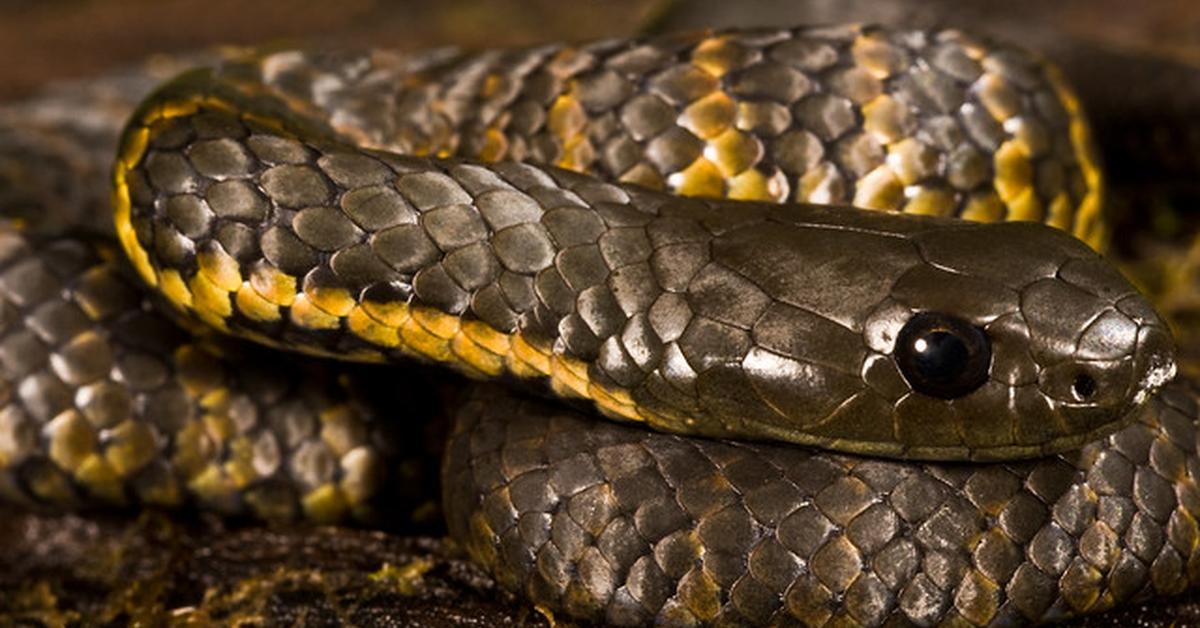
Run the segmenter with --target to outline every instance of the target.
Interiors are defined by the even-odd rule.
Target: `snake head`
[[[975,459],[1017,457],[1071,449],[1129,423],[1136,408],[1175,374],[1174,348],[1169,329],[1142,295],[1106,260],[1067,234],[1032,223],[1010,223],[995,225],[967,225],[913,237],[924,263],[909,268],[895,283],[888,300],[893,326],[898,324],[890,355],[911,391],[896,402],[898,425],[915,416],[940,416],[962,436],[941,438],[951,448],[958,439]],[[924,436],[929,448],[913,449],[916,457],[941,457],[935,436]]]
[[[688,297],[706,318],[729,318],[762,291],[768,303],[750,322],[751,348],[720,356],[697,379],[701,405],[736,434],[793,441],[856,453],[920,459],[1007,459],[1038,456],[1077,447],[1134,421],[1135,409],[1175,373],[1173,343],[1168,329],[1150,305],[1119,272],[1090,248],[1066,233],[1034,223],[979,224],[956,220],[795,207],[779,211],[769,223],[725,232],[713,246],[713,262],[730,272],[716,287]],[[713,295],[732,292],[740,296],[705,310]],[[722,338],[715,330],[703,337]]]

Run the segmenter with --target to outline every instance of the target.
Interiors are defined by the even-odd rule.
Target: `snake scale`
[[[1079,105],[1053,69],[1025,52],[953,31],[928,32],[847,26],[729,32],[482,53],[259,51],[182,75],[153,93],[131,116],[113,169],[117,236],[139,277],[162,295],[148,298],[105,242],[8,230],[0,237],[1,354],[6,394],[0,416],[0,496],[29,504],[76,506],[91,503],[195,504],[266,520],[367,518],[389,475],[383,424],[405,420],[358,407],[330,380],[309,380],[302,366],[210,353],[205,326],[275,347],[366,362],[426,361],[575,400],[578,410],[483,383],[467,392],[444,458],[444,508],[452,535],[503,584],[558,615],[613,624],[1013,625],[1097,612],[1134,598],[1178,592],[1200,577],[1196,390],[1174,376],[1171,336],[1151,306],[1089,247],[1103,245],[1102,182]],[[156,298],[170,302],[200,339],[182,333],[154,308]],[[626,424],[587,416],[597,410]]]

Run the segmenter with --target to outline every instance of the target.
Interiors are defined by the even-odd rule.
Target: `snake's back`
[[[178,307],[213,326],[270,344],[363,360],[426,360],[449,365],[475,377],[543,380],[560,396],[586,398],[609,415],[680,433],[781,440],[876,455],[915,458],[994,459],[1037,455],[1078,446],[1129,421],[1130,412],[1173,372],[1169,334],[1150,306],[1094,253],[1059,230],[1022,224],[972,225],[950,217],[1044,222],[1096,239],[1092,217],[1100,187],[1076,105],[1050,69],[1012,51],[987,49],[954,32],[924,33],[848,28],[736,33],[408,61],[380,55],[278,53],[182,76],[145,101],[126,132],[116,173],[116,227],[140,274]],[[928,311],[986,334],[974,375],[930,388],[895,354],[915,313]],[[844,202],[929,216],[870,213],[791,201]],[[482,161],[416,157],[409,153],[473,157]],[[508,161],[515,158],[545,161],[561,168]],[[769,108],[775,125],[752,121]]]

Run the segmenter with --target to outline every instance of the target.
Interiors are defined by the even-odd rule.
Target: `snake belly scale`
[[[1010,624],[1099,610],[1139,594],[1179,591],[1197,571],[1195,394],[1183,383],[1150,399],[1174,373],[1170,335],[1149,304],[1094,252],[1064,232],[1024,222],[982,225],[957,219],[1041,221],[1101,245],[1100,180],[1078,105],[1051,69],[1022,53],[961,35],[844,27],[744,32],[461,56],[272,52],[185,74],[157,91],[133,114],[115,166],[116,233],[138,273],[181,311],[212,327],[273,346],[361,361],[424,360],[452,366],[475,378],[543,380],[560,397],[588,399],[600,412],[676,435],[607,423],[484,387],[472,392],[446,454],[445,506],[452,532],[502,583],[561,613],[611,623]],[[983,364],[967,382],[930,367],[901,341],[921,321],[920,347],[939,342]],[[370,491],[362,471],[333,489],[353,503]],[[1025,463],[905,462],[850,454],[939,461],[1008,460],[1058,454]],[[695,436],[786,441],[820,448],[703,440]],[[807,203],[839,203],[932,216],[856,211]],[[109,474],[114,488],[141,467]]]

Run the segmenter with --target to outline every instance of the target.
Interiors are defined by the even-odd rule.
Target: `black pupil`
[[[969,351],[962,339],[948,331],[936,330],[915,341],[914,345],[915,357],[918,367],[927,378],[939,380],[949,380],[954,378],[965,365],[969,357]]]
[[[903,375],[916,392],[944,399],[951,399],[963,396],[978,388],[986,381],[991,361],[990,342],[982,330],[959,318],[944,314],[925,312],[913,316],[900,332],[894,356]]]

